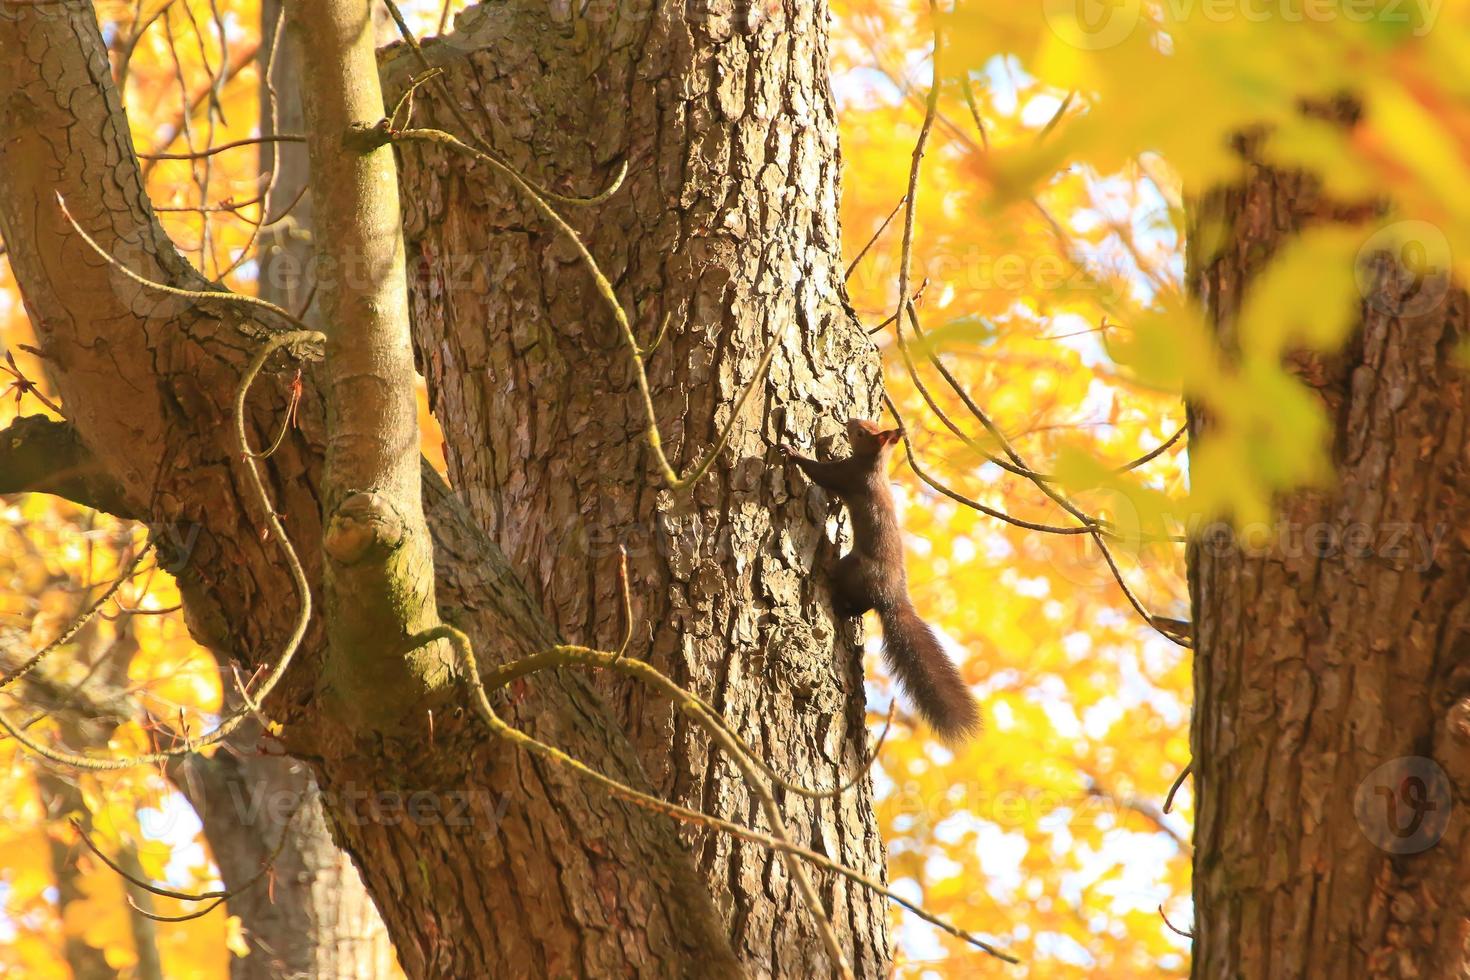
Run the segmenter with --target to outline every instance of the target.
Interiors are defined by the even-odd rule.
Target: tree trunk
[[[38,671],[24,682],[31,703],[42,705],[73,745],[106,745],[132,708],[127,692],[128,667],[139,648],[125,618],[120,618],[116,636],[108,643],[100,643],[95,620],[84,626],[75,639],[79,661],[87,665],[86,693],[78,698],[72,684],[60,683]],[[121,886],[135,907],[126,912],[137,959],[127,973],[141,980],[162,980],[162,964],[157,942],[157,924],[138,910],[155,911],[153,894],[124,879]],[[76,780],[63,772],[39,769],[35,779],[48,821],[76,820],[85,831],[92,834],[94,817]],[[51,836],[50,857],[57,884],[57,908],[64,922],[69,905],[86,898],[77,861],[81,846],[77,841]],[[107,961],[105,952],[66,930],[64,954],[75,980],[107,980],[120,974]],[[113,859],[130,874],[141,878],[142,868],[134,840],[126,840]]]
[[[272,866],[270,888],[259,882],[228,899],[228,913],[239,916],[249,955],[230,957],[231,980],[277,980],[281,978],[372,978],[392,976],[395,958],[388,934],[349,857],[336,846],[326,825],[320,794],[307,767],[290,759],[253,752],[220,752],[209,759],[189,755],[169,773],[197,813],[225,888],[234,891],[256,876],[263,866]],[[256,731],[254,726],[234,742],[243,743]],[[283,833],[288,837],[276,853]]]
[[[1251,541],[1228,534],[1207,534],[1190,545],[1189,564],[1196,628],[1196,704],[1192,739],[1197,799],[1194,977],[1450,977],[1470,972],[1467,919],[1470,909],[1470,826],[1450,812],[1466,802],[1470,767],[1470,578],[1464,529],[1470,525],[1470,435],[1464,367],[1454,354],[1467,337],[1470,303],[1439,276],[1415,279],[1388,255],[1364,250],[1362,322],[1345,349],[1331,356],[1291,355],[1301,378],[1319,394],[1334,425],[1332,451],[1337,476],[1331,489],[1294,492],[1279,501],[1278,535]],[[1354,216],[1324,199],[1314,180],[1253,165],[1247,182],[1205,198],[1194,224],[1227,229],[1217,254],[1192,254],[1190,278],[1229,348],[1244,288],[1289,234],[1315,223]]]
[[[634,295],[661,293],[678,315],[651,365],[667,443],[686,462],[709,446],[771,330],[798,321],[730,447],[691,502],[655,492],[657,476],[642,464],[636,410],[617,371],[554,382],[562,358],[614,364],[600,313],[579,325],[566,298],[589,295],[584,274],[567,267],[542,334],[546,385],[534,402],[503,403],[515,426],[450,411],[445,390],[474,391],[476,362],[431,368],[466,496],[480,511],[473,516],[429,474],[423,482],[441,616],[468,632],[486,669],[547,647],[563,634],[603,642],[616,632],[607,558],[556,561],[566,524],[647,544],[634,560],[642,654],[712,698],[777,768],[829,785],[861,763],[863,735],[857,650],[832,624],[819,569],[832,550],[821,529],[830,512],[819,494],[763,462],[767,444],[832,430],[853,407],[870,408],[876,360],[842,310],[836,246],[834,132],[824,73],[825,9],[773,12],[778,21],[734,26],[716,12],[689,30],[666,14],[597,25],[567,49],[546,19],[496,6],[497,22],[547,44],[500,83],[535,87],[543,62],[586,101],[532,115],[538,128],[553,134],[610,79],[631,93],[585,124],[606,127],[622,116],[635,177],[595,220],[589,243]],[[322,705],[326,656],[323,626],[315,621],[295,662],[266,705],[289,752],[313,765],[336,838],[352,853],[410,976],[823,974],[828,970],[782,864],[764,852],[701,839],[698,872],[666,820],[613,798],[565,769],[493,739],[455,696],[399,691],[403,729],[357,724]],[[300,606],[230,433],[233,395],[244,367],[280,318],[233,303],[143,287],[94,254],[52,202],[59,191],[80,226],[132,272],[185,289],[211,290],[164,238],[143,194],[125,124],[90,10],[27,7],[0,21],[1,233],[70,421],[116,513],[153,522],[178,577],[194,635],[253,671],[274,665]],[[612,687],[613,711],[578,672],[543,673],[496,703],[509,722],[636,788],[651,784],[623,730],[633,726],[645,761],[668,755],[652,781],[679,798],[751,823],[757,811],[728,771],[646,694]],[[303,423],[262,466],[271,498],[314,583],[321,582],[323,422],[316,369],[307,369]],[[786,804],[800,838],[873,874],[882,862],[866,787],[837,806]],[[826,900],[862,975],[885,971],[885,913],[874,898],[828,881]],[[516,296],[514,277],[554,273],[566,250],[541,223],[524,222],[520,252],[486,251],[508,283],[496,300]],[[255,446],[267,445],[278,430],[294,365],[278,358],[250,397],[245,425]],[[504,352],[538,322],[497,305],[499,322],[476,325],[488,349]],[[513,546],[555,622],[538,611],[480,522]],[[452,46],[485,70],[517,46],[504,35]],[[541,493],[563,500],[560,518],[519,485],[539,470]],[[485,90],[477,118],[512,117]],[[579,175],[591,169],[587,153],[555,156]],[[457,326],[439,357],[474,338]],[[520,478],[511,453],[525,446],[532,464]],[[477,472],[505,472],[506,483],[474,485]],[[414,202],[436,190],[425,178],[404,196]],[[4,451],[23,458],[28,448],[14,430]]]
[[[853,631],[829,611],[826,575],[837,553],[834,504],[779,458],[775,446],[835,435],[849,416],[875,417],[879,387],[876,352],[845,305],[837,216],[839,164],[835,115],[826,75],[827,8],[823,3],[700,7],[696,16],[666,4],[592,4],[580,20],[550,23],[541,4],[514,2],[461,14],[452,37],[425,45],[479,137],[518,170],[559,194],[595,195],[626,162],[629,176],[608,202],[589,208],[559,206],[614,284],[644,346],[651,346],[668,316],[667,333],[646,359],[661,432],[676,469],[688,468],[715,439],[773,335],[783,338],[771,369],[739,417],[730,449],[691,497],[663,492],[644,437],[647,422],[613,317],[574,251],[511,185],[466,157],[404,143],[401,150],[416,342],[445,439],[451,480],[564,636],[614,649],[625,631],[617,575],[620,544],[628,553],[635,627],[631,651],[714,703],[775,769],[809,785],[834,786],[862,766],[866,747],[861,655]],[[825,969],[820,944],[778,857],[718,835],[689,835],[745,965],[759,974],[814,975]],[[755,821],[756,805],[735,768],[712,753],[705,733],[648,688],[609,677],[601,685],[661,795],[734,821]],[[883,874],[882,846],[866,781],[838,803],[787,796],[783,804],[804,843],[877,877]],[[881,900],[827,879],[824,892],[858,974],[884,975],[889,940]],[[420,88],[414,123],[468,136],[433,88]],[[422,68],[402,47],[384,66],[391,92]]]

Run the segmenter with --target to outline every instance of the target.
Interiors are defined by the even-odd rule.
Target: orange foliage
[[[1320,412],[1279,363],[1289,346],[1331,347],[1351,327],[1363,257],[1388,248],[1430,274],[1465,271],[1470,257],[1470,39],[1463,4],[1267,5],[1119,0],[1092,14],[1073,0],[1002,4],[968,0],[942,10],[941,86],[915,208],[912,279],[926,342],[904,325],[916,371],[910,371],[890,325],[875,336],[916,457],[938,481],[1012,516],[1054,525],[1070,520],[1036,484],[985,459],[1002,450],[927,358],[932,352],[1035,469],[1089,512],[1109,518],[1134,545],[1116,549],[1122,575],[1149,613],[1189,618],[1180,547],[1164,537],[1221,514],[1263,521],[1277,489],[1327,479]],[[902,723],[875,770],[893,881],[945,918],[1008,943],[1028,976],[1158,976],[1188,972],[1188,943],[1164,924],[1190,922],[1190,785],[1169,817],[1158,808],[1188,759],[1189,655],[1140,620],[1089,537],[1045,535],[996,521],[932,491],[900,464],[894,474],[910,540],[914,599],[949,639],[986,707],[986,733],[954,753]],[[1355,202],[1393,187],[1384,220],[1361,232],[1304,235],[1263,273],[1247,299],[1240,357],[1224,360],[1183,287],[1183,194],[1239,174],[1232,136],[1259,126],[1267,158],[1317,171],[1337,198]],[[135,144],[144,152],[180,152],[252,136],[259,122],[258,7],[236,3],[221,21],[203,0],[98,3],[119,70],[137,31],[124,87]],[[931,85],[934,27],[927,4],[836,0],[832,72],[843,132],[846,256],[853,260],[903,196]],[[32,763],[1,742],[0,970],[19,977],[61,974],[63,937],[83,938],[125,970],[136,958],[119,880],[84,853],[77,859],[83,897],[59,914],[49,843],[78,848],[64,813],[47,812]],[[115,575],[140,533],[48,498],[23,497],[0,512],[0,631],[39,648]],[[260,151],[247,145],[201,160],[150,163],[147,187],[170,235],[207,274],[250,292],[262,177]],[[101,620],[77,641],[95,654],[127,647],[126,687],[151,708],[157,730],[127,720],[111,736],[120,749],[139,749],[169,731],[208,729],[221,697],[216,668],[172,613]],[[180,887],[208,887],[215,876],[196,826],[157,827],[149,814],[178,803],[155,771],[74,776],[104,847],[136,846],[147,874]],[[911,918],[895,913],[900,975],[1019,975]],[[240,931],[224,912],[158,930],[169,976],[223,976]],[[848,284],[854,309],[873,328],[894,313],[904,220],[900,212],[855,270]],[[0,265],[0,336],[27,377],[43,377],[13,283]],[[1183,424],[1183,394],[1211,407],[1220,435],[1186,455],[1183,441],[1124,475],[1114,469],[1164,443]],[[145,572],[119,592],[120,604],[165,610],[179,601],[167,573]],[[1346,131],[1301,114],[1301,104],[1363,92],[1362,123]],[[894,695],[872,657],[874,712]],[[439,4],[410,5],[420,27],[438,22]]]

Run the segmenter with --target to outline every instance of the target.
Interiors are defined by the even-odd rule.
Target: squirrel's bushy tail
[[[930,626],[919,617],[910,602],[905,598],[887,608],[879,607],[878,611],[884,632],[884,653],[889,666],[920,713],[942,740],[949,743],[956,743],[976,733],[982,725],[978,706],[955,665],[948,657]]]

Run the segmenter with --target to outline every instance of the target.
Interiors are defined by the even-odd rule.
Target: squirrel
[[[842,499],[851,514],[855,545],[837,564],[833,582],[834,608],[840,615],[857,617],[874,608],[883,626],[885,659],[924,718],[944,742],[956,743],[974,734],[981,726],[978,705],[930,626],[917,615],[908,594],[904,554],[895,505],[885,474],[891,451],[903,434],[901,429],[882,429],[877,423],[854,418],[846,425],[853,453],[845,459],[823,462],[799,455],[787,444],[779,448],[786,459],[797,464],[816,485]]]

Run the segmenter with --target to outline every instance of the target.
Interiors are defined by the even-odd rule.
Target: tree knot
[[[352,492],[340,504],[330,519],[324,537],[324,547],[329,557],[339,564],[353,565],[371,556],[379,557],[399,547],[405,538],[405,526],[402,517],[387,499],[374,492]]]

